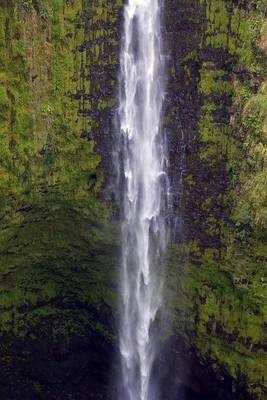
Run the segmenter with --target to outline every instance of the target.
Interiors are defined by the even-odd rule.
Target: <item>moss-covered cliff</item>
[[[0,250],[0,332],[0,396],[2,400],[23,399],[108,399],[110,394],[108,379],[116,329],[113,324],[116,307],[117,227],[113,217],[113,207],[103,193],[105,177],[110,174],[112,134],[116,102],[121,0],[0,0]],[[169,75],[164,123],[167,130],[170,154],[170,170],[176,216],[176,240],[171,244],[167,283],[169,288],[167,300],[172,320],[172,360],[194,363],[195,373],[186,371],[185,384],[213,398],[239,399],[251,397],[262,400],[266,398],[266,303],[266,196],[266,158],[267,110],[266,58],[267,50],[266,1],[194,0],[164,0],[164,30]],[[205,370],[207,374],[199,384],[197,373]],[[209,379],[218,382],[207,389]],[[180,373],[178,365],[173,371],[174,377]]]
[[[183,229],[183,237],[178,233],[181,244],[173,246],[169,272],[174,293],[171,298],[174,303],[174,324],[177,330],[190,345],[206,367],[211,369],[222,382],[230,376],[235,379],[230,388],[235,398],[241,398],[245,390],[257,399],[266,399],[266,376],[267,370],[266,347],[266,276],[267,247],[266,242],[266,123],[267,112],[266,87],[267,58],[266,53],[266,1],[243,2],[209,0],[198,2],[181,2],[175,18],[180,22],[170,33],[170,47],[176,66],[171,65],[170,105],[168,111],[172,117],[167,125],[177,149],[170,154],[175,173],[173,179],[178,188],[182,180],[182,199],[177,202]],[[183,42],[182,49],[176,39],[178,30]],[[177,124],[181,131],[180,140],[175,138]],[[176,105],[172,101],[173,86],[177,94]],[[179,170],[177,158],[184,160]],[[171,14],[166,17],[172,21]]]
[[[0,176],[1,180],[0,211],[1,217],[0,306],[1,310],[0,399],[19,399],[54,398],[74,391],[79,398],[101,397],[100,385],[95,394],[92,388],[101,380],[104,392],[109,364],[106,348],[110,348],[112,332],[109,326],[111,322],[110,309],[115,303],[116,229],[110,221],[110,209],[101,201],[99,192],[103,181],[100,155],[95,152],[95,136],[107,133],[102,117],[110,106],[115,83],[111,72],[114,68],[117,39],[115,35],[116,5],[109,1],[30,1],[0,1]],[[88,376],[88,370],[93,372],[81,384],[82,376]]]

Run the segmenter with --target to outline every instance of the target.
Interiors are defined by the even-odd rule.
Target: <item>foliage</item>
[[[193,135],[193,147],[198,152],[189,158],[201,171],[200,175],[193,164],[186,181],[185,192],[187,201],[192,202],[197,208],[194,212],[197,234],[193,231],[190,220],[188,237],[183,244],[174,245],[171,249],[168,271],[169,307],[173,307],[174,323],[178,331],[188,343],[196,349],[203,362],[209,366],[210,360],[218,377],[223,369],[237,380],[237,385],[244,385],[239,378],[240,374],[245,377],[245,388],[258,400],[266,397],[266,359],[264,353],[264,329],[266,322],[266,307],[263,300],[266,292],[266,281],[264,274],[267,264],[267,248],[266,244],[267,230],[267,158],[267,122],[265,24],[264,2],[258,1],[246,3],[240,2],[207,0],[203,1],[207,23],[202,33],[197,54],[191,51],[183,60],[184,74],[191,79],[190,87],[196,85],[198,101],[198,132]],[[186,224],[190,216],[185,215]],[[186,209],[191,212],[192,204]]]

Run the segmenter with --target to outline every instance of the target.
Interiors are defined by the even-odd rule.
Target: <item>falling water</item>
[[[164,137],[161,128],[161,115],[163,99],[163,56],[161,51],[160,7],[159,0],[129,0],[124,7],[124,39],[121,54],[121,81],[119,118],[120,122],[120,146],[122,153],[122,183],[123,193],[122,204],[123,208],[122,239],[121,307],[120,329],[121,387],[120,400],[154,400],[157,396],[153,390],[152,370],[156,355],[158,328],[155,321],[162,301],[162,261],[167,241],[166,215],[168,199],[168,180],[166,172],[166,155]]]

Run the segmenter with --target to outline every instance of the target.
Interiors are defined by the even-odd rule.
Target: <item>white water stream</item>
[[[119,341],[121,360],[121,389],[120,400],[153,400],[157,399],[152,378],[153,366],[157,352],[157,337],[159,333],[159,325],[155,321],[162,302],[162,260],[167,242],[166,213],[168,198],[168,179],[165,171],[166,157],[164,138],[161,128],[161,114],[164,95],[163,86],[164,58],[161,53],[160,0],[129,0],[124,7],[124,38],[121,54],[121,81],[119,118],[120,122],[120,141],[122,148],[123,199],[122,246],[121,303]]]

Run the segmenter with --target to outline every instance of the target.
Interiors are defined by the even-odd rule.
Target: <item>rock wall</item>
[[[169,271],[170,301],[173,311],[173,325],[185,341],[206,367],[222,382],[234,377],[229,389],[235,398],[243,398],[245,392],[260,400],[266,398],[266,307],[264,300],[266,293],[266,211],[265,207],[266,165],[266,3],[258,1],[173,1],[168,2],[166,16],[171,58],[169,70],[171,78],[168,89],[167,116],[167,128],[172,141],[170,147],[175,199],[178,211],[178,221],[177,244],[172,245]]]
[[[102,202],[100,192],[104,178],[100,155],[95,150],[95,137],[109,133],[103,123],[105,114],[112,103],[112,92],[115,87],[114,69],[117,38],[113,22],[117,20],[116,3],[111,1],[60,1],[20,1],[0,0],[0,149],[0,172],[1,180],[0,211],[1,217],[0,306],[1,310],[0,395],[1,399],[58,399],[73,393],[80,399],[101,398],[106,391],[113,335],[111,311],[116,305],[117,228],[111,220],[111,206]]]

